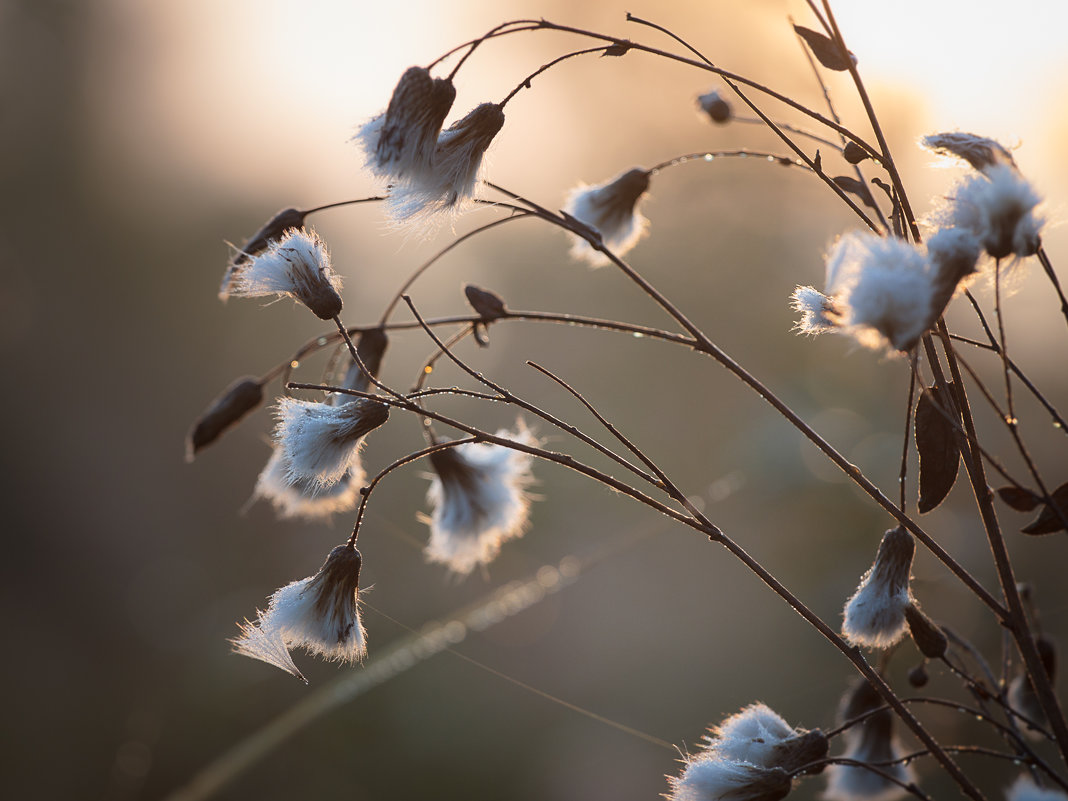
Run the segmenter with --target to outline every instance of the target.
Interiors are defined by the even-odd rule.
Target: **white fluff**
[[[829,801],[892,801],[909,795],[908,791],[899,785],[868,769],[856,766],[835,764],[828,766],[825,772],[827,784],[823,797]],[[862,739],[852,740],[846,736],[849,747],[840,757],[868,763],[879,763],[897,759],[903,756],[904,752],[897,740],[889,740],[887,748],[873,748]],[[911,767],[898,763],[891,766],[880,766],[880,770],[885,771],[899,781],[907,783],[915,781]]]
[[[708,738],[708,748],[718,756],[735,761],[742,761],[766,767],[774,767],[773,759],[777,751],[776,746],[796,736],[797,732],[779,715],[761,702],[746,707],[720,724]]]
[[[386,421],[388,414],[385,405],[364,398],[340,405],[285,398],[280,398],[277,409],[278,422],[274,434],[275,441],[282,454],[287,480],[290,484],[304,479],[322,488],[330,487],[339,482],[346,473],[362,472],[358,460],[364,435]]]
[[[265,467],[258,477],[253,497],[269,501],[282,519],[299,518],[310,520],[329,520],[333,514],[350,511],[356,508],[366,476],[357,452],[356,458],[349,463],[347,470],[335,484],[328,486],[304,479],[290,480],[288,467],[282,448],[275,448]]]
[[[394,218],[401,222],[428,222],[443,212],[460,213],[470,204],[481,175],[484,156],[490,145],[503,126],[505,118],[500,105],[484,102],[449,128],[441,132],[432,156],[427,166],[393,188],[390,197],[389,206]]]
[[[906,629],[905,611],[911,599],[909,580],[915,544],[910,534],[899,527],[887,532],[881,541],[874,564],[863,576],[856,591],[846,604],[844,610],[843,633],[847,640],[855,644],[884,649],[899,641]]]
[[[350,609],[331,604],[324,611],[316,606],[318,595],[312,585],[314,578],[307,578],[282,587],[272,596],[268,628],[276,627],[290,647],[300,646],[311,653],[332,661],[353,662],[361,660],[366,652],[366,633],[359,618],[354,593]]]
[[[345,544],[333,549],[316,575],[288,584],[276,591],[270,598],[267,610],[259,613],[256,623],[246,622],[240,625],[241,635],[231,641],[236,652],[269,663],[303,679],[288,651],[296,646],[329,660],[351,663],[362,659],[366,653],[366,635],[359,616],[357,591],[361,561],[359,552]]]
[[[329,255],[324,244],[317,234],[300,229],[288,229],[280,240],[273,241],[266,250],[248,261],[234,280],[230,295],[256,297],[272,295],[287,295],[303,303],[321,318],[330,319],[341,311],[341,278],[331,267]]]
[[[981,174],[970,175],[957,186],[950,199],[950,206],[941,213],[952,225],[972,231],[989,254],[997,259],[1013,255],[1023,257],[1033,255],[1039,247],[1041,230],[1044,220],[1037,209],[1042,197],[1012,165],[1000,164],[988,168]]]
[[[827,291],[834,299],[840,313],[840,323],[861,345],[878,349],[888,343],[898,350],[904,351],[910,349],[933,321],[933,299],[936,293],[936,275],[923,251],[898,238],[885,238],[869,233],[862,232],[845,235],[837,241],[827,258]]]
[[[889,767],[882,764],[900,759],[905,753],[900,742],[894,734],[894,717],[891,711],[884,709],[871,714],[862,721],[846,728],[842,734],[845,749],[842,758],[875,765],[898,781],[908,783],[916,781],[912,767],[899,762]],[[827,778],[827,785],[823,797],[829,801],[891,801],[909,795],[907,790],[877,773],[863,767],[847,765],[829,765],[824,773]],[[860,680],[843,697],[838,719],[843,723],[879,708],[883,703],[881,698],[866,681]]]
[[[780,799],[788,794],[792,786],[791,771],[827,756],[827,739],[819,732],[793,728],[779,715],[761,702],[746,707],[711,730],[705,738],[705,747],[697,754],[686,759],[684,770],[679,777],[669,777],[672,791],[668,801],[715,801],[731,799]]]
[[[791,790],[791,780],[787,773],[779,769],[763,768],[749,763],[697,757],[688,761],[680,777],[669,777],[671,791],[667,801],[767,801],[784,798]]]
[[[801,314],[801,318],[795,327],[801,334],[816,335],[834,330],[837,322],[830,316],[834,310],[834,300],[810,286],[798,286],[791,297],[791,307],[797,312]]]
[[[1033,781],[1031,777],[1026,774],[1021,774],[1006,793],[1006,801],[1068,801],[1068,795],[1061,790],[1050,788],[1039,788]]]
[[[965,132],[948,132],[925,136],[921,141],[922,146],[941,155],[950,155],[964,160],[977,170],[983,172],[992,167],[1005,164],[1014,165],[1014,160],[1010,152],[1003,146],[994,140]]]
[[[307,683],[307,679],[302,674],[293,661],[281,631],[277,627],[269,628],[263,625],[264,619],[262,611],[256,624],[247,620],[239,624],[241,635],[231,640],[235,652],[268,663],[285,671]]]
[[[354,138],[365,154],[366,166],[376,177],[395,183],[412,179],[422,174],[429,168],[443,123],[455,98],[455,88],[450,79],[433,79],[426,68],[410,67],[402,76],[394,90],[387,110],[370,120],[359,128]]]
[[[436,473],[426,496],[433,509],[430,519],[430,537],[425,553],[428,560],[445,564],[455,573],[466,575],[478,565],[490,563],[497,555],[503,542],[521,536],[528,521],[529,501],[525,488],[531,482],[530,467],[532,458],[529,454],[499,445],[483,443],[468,443],[441,453],[434,461]],[[498,435],[529,445],[536,445],[536,439],[521,425],[516,432],[499,431]]]
[[[844,611],[843,634],[852,643],[880,649],[888,648],[900,640],[906,629],[905,610],[909,602],[908,587],[894,591],[888,581],[882,580],[873,568],[862,577],[860,585],[846,605]]]
[[[630,251],[647,232],[648,221],[638,210],[638,203],[649,187],[649,173],[636,167],[604,183],[592,186],[583,184],[571,191],[565,204],[564,211],[597,231],[608,249],[620,257]],[[574,235],[571,251],[572,258],[586,261],[593,266],[602,266],[609,263],[607,257],[592,248],[586,240]]]

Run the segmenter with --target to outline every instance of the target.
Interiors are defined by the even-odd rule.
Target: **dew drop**
[[[424,372],[425,374],[429,374],[433,372],[433,367],[430,365],[426,365],[424,368]]]
[[[633,332],[632,336],[635,338],[644,338],[645,335],[641,332]]]
[[[300,364],[301,363],[297,360],[292,360],[290,363],[290,368],[295,370],[299,368]]]
[[[1018,759],[1014,759],[1013,762],[1014,766],[1019,767],[1022,765],[1022,761]]]
[[[709,153],[706,153],[703,158],[707,162],[712,162],[715,158],[713,154]]]
[[[738,154],[739,159],[744,159],[748,157],[748,155],[746,152],[742,152]]]
[[[776,161],[776,157],[772,156],[773,155],[769,155],[767,156],[766,157],[766,161],[770,163],[774,163]]]
[[[1057,429],[1058,429],[1062,428],[1061,423],[1058,421],[1054,420],[1053,423],[1053,427]]]
[[[322,336],[317,339],[317,345],[321,347],[327,345],[329,340],[328,341],[327,337]]]

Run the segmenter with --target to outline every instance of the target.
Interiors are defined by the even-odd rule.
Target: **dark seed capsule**
[[[911,669],[908,673],[907,677],[910,685],[916,688],[922,688],[928,683],[929,677],[924,663],[920,663]]]
[[[214,401],[209,407],[194,423],[187,438],[187,461],[191,461],[197,452],[214,441],[228,428],[240,421],[243,417],[262,403],[263,393],[260,381],[252,376],[239,379]]]

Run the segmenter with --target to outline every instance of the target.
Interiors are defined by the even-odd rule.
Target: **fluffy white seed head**
[[[280,210],[269,220],[239,248],[235,247],[220,286],[219,297],[224,302],[228,299],[237,276],[242,272],[250,259],[269,247],[272,241],[280,239],[288,229],[298,229],[303,228],[307,212],[290,207]]]
[[[888,648],[901,639],[906,629],[905,613],[911,599],[909,581],[915,546],[912,536],[904,529],[896,528],[885,533],[873,565],[864,575],[856,591],[844,607],[843,635],[852,643],[880,649]]]
[[[853,233],[841,237],[832,248],[827,260],[827,293],[834,298],[839,314],[838,323],[861,344],[874,349],[889,345],[900,351],[910,350],[933,321],[933,301],[936,294],[935,275],[925,253],[920,249],[899,239],[881,237],[868,233]]]
[[[648,221],[637,209],[638,203],[649,187],[650,173],[644,169],[636,168],[623,173],[609,181],[593,186],[582,185],[571,191],[564,208],[567,213],[595,230],[600,234],[605,245],[617,255],[622,256],[633,248],[647,231]],[[593,266],[602,266],[610,262],[605,256],[592,248],[585,239],[574,235],[571,254],[574,258],[585,260]]]
[[[332,269],[326,247],[317,234],[301,229],[288,229],[280,240],[276,240],[262,253],[252,258],[233,281],[230,295],[252,297],[274,295],[287,295],[301,302],[321,319],[328,320],[338,315],[343,307],[339,292],[342,280]]]
[[[875,764],[898,781],[909,783],[916,780],[911,767],[900,763],[890,766],[878,764],[900,759],[906,753],[894,733],[894,718],[891,711],[884,709],[869,716],[862,722],[849,727],[842,734],[846,749],[842,757],[860,762]],[[861,767],[848,765],[830,765],[825,772],[828,782],[824,797],[830,801],[893,801],[908,795],[908,791],[879,774]],[[883,705],[882,699],[866,681],[860,679],[843,697],[838,717],[842,724]]]
[[[828,739],[818,730],[794,729],[779,715],[761,702],[746,707],[706,734],[704,748],[695,755],[687,758],[681,777],[669,777],[672,791],[668,801],[712,801],[732,799],[751,799],[755,801],[773,801],[784,797],[790,790],[792,773],[802,767],[825,757],[828,749]]]
[[[949,302],[959,291],[963,291],[977,271],[976,266],[983,247],[978,239],[970,230],[963,228],[945,228],[937,232],[928,239],[927,248],[928,258],[931,264],[934,291],[931,302],[931,324],[941,316]]]
[[[879,774],[859,766],[834,764],[826,768],[827,785],[823,797],[829,801],[892,801],[909,796],[909,791],[892,781]],[[847,759],[876,764],[899,759],[906,753],[897,740],[886,740],[887,748],[867,748],[863,738],[849,742],[849,748],[841,756]],[[888,773],[896,780],[907,784],[916,780],[911,767],[899,763],[892,765],[879,765],[879,769]]]
[[[767,765],[773,748],[785,740],[795,735],[794,729],[788,725],[784,719],[764,704],[758,703],[746,707],[713,729],[707,737],[708,748],[723,757],[738,761],[744,761],[760,765]]]
[[[388,406],[373,400],[362,398],[338,405],[286,398],[280,398],[277,409],[278,422],[274,434],[275,443],[282,453],[287,480],[292,483],[302,479],[324,488],[337,484],[346,473],[359,471],[358,456],[365,435],[387,421]]]
[[[289,655],[289,649],[299,647],[329,660],[353,663],[362,659],[366,652],[366,635],[359,616],[357,593],[362,560],[358,550],[343,544],[333,549],[320,569],[314,576],[291,583],[278,590],[271,596],[267,610],[260,613],[256,623],[246,623],[241,626],[241,635],[232,641],[236,652],[267,662],[303,679]]]
[[[686,761],[682,774],[677,777],[667,777],[672,790],[667,797],[668,801],[777,801],[787,796],[792,788],[791,778],[786,771],[776,768],[763,768],[749,763],[699,757]]]
[[[503,127],[505,118],[501,105],[484,102],[440,134],[427,168],[416,172],[392,190],[389,203],[392,214],[400,222],[428,222],[443,213],[460,213],[470,204],[481,175],[484,156],[493,140]]]
[[[837,326],[837,320],[840,316],[833,299],[827,296],[810,286],[798,286],[791,297],[791,308],[802,315],[795,327],[801,334],[816,335],[834,330]]]
[[[1030,739],[1041,740],[1047,735],[1037,727],[1047,726],[1047,716],[1026,669],[1021,666],[1019,671],[1008,685],[1007,702],[1012,709],[1035,724],[1035,727],[1024,721],[1020,722],[1021,729]],[[1037,649],[1044,669],[1051,683],[1055,683],[1057,674],[1057,653],[1053,642],[1045,636],[1040,636],[1036,638]]]
[[[921,141],[922,146],[938,154],[953,156],[965,161],[975,169],[981,172],[998,165],[1015,165],[1012,155],[1004,146],[994,140],[965,132],[948,132],[925,136]]]
[[[1013,784],[1006,792],[1006,801],[1068,801],[1068,795],[1061,790],[1050,787],[1039,788],[1028,774],[1021,774]]]
[[[433,79],[426,68],[411,67],[403,74],[394,91],[387,110],[361,126],[354,138],[364,152],[368,169],[377,177],[394,182],[413,179],[425,173],[429,168],[443,123],[455,98],[456,90],[450,79]]]
[[[285,519],[299,518],[308,520],[329,521],[333,514],[351,511],[356,508],[366,476],[358,455],[350,463],[347,470],[336,483],[330,486],[324,486],[315,481],[301,478],[291,481],[283,449],[275,448],[265,467],[258,477],[252,499],[264,499],[271,503],[279,517]]]
[[[957,186],[949,199],[949,205],[937,216],[955,227],[968,229],[978,238],[984,248],[993,258],[1000,259],[1012,255],[1023,257],[1034,255],[1040,244],[1040,234],[1044,220],[1038,208],[1042,198],[1016,168],[1006,163],[988,167],[982,174],[970,174]]]
[[[525,490],[532,480],[530,473],[531,455],[503,446],[484,443],[469,443],[431,454],[435,474],[428,492],[428,501],[433,509],[430,519],[430,538],[425,552],[428,560],[445,564],[456,574],[466,575],[479,565],[488,564],[496,557],[503,542],[521,536],[528,521],[529,498]],[[516,432],[500,431],[498,435],[529,445],[536,445],[536,438],[521,424]]]
[[[931,236],[926,250],[895,238],[882,238],[866,232],[845,235],[836,242],[827,256],[827,295],[809,286],[798,286],[792,296],[792,308],[802,315],[795,328],[801,333],[813,335],[836,330],[850,335],[866,347],[879,348],[889,346],[900,351],[910,350],[939,317],[960,286],[974,273],[981,246],[975,234],[968,228],[947,228]]]
[[[827,738],[818,730],[793,729],[784,719],[764,704],[758,703],[746,707],[711,730],[706,739],[705,757],[748,763],[766,768],[780,768],[789,772],[826,756],[828,745]]]

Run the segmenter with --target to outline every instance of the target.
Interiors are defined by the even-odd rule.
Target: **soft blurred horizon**
[[[343,515],[330,526],[280,522],[261,503],[240,514],[268,452],[269,413],[263,409],[187,465],[182,441],[190,422],[233,377],[264,372],[322,329],[301,307],[236,299],[221,305],[215,294],[229,250],[283,206],[306,208],[376,192],[349,137],[384,106],[399,75],[508,18],[542,17],[674,49],[667,36],[625,22],[626,10],[679,32],[716,62],[822,109],[822,98],[786,18],[816,28],[805,2],[549,1],[380,4],[326,0],[142,2],[135,0],[0,2],[5,95],[3,176],[7,279],[0,291],[0,329],[8,367],[6,471],[9,546],[4,586],[10,794],[28,798],[153,799],[177,789],[220,753],[307,696],[309,689],[274,668],[229,654],[227,640],[276,587],[311,573],[352,525]],[[426,481],[419,466],[401,471],[376,494],[361,541],[371,609],[365,613],[372,656],[414,629],[566,556],[611,552],[561,593],[458,646],[461,653],[563,700],[692,751],[706,726],[759,699],[803,727],[829,727],[851,667],[722,550],[601,488],[540,464],[532,529],[482,575],[458,583],[422,559]],[[706,505],[713,519],[831,623],[869,563],[888,518],[871,507],[792,430],[721,369],[659,343],[553,327],[495,327],[489,349],[463,352],[488,374],[593,433],[595,427],[573,401],[523,364],[532,359],[571,381]],[[787,299],[796,284],[821,285],[825,247],[856,223],[809,175],[754,159],[690,163],[659,174],[643,209],[652,226],[629,261],[895,497],[908,367],[835,338],[797,338]],[[441,654],[312,724],[217,797],[602,799],[658,796],[678,756]],[[1064,282],[1068,261],[1068,53],[1061,43],[1068,7],[1039,1],[957,4],[848,0],[834,5],[919,211],[928,211],[962,173],[915,146],[924,133],[965,130],[1003,141],[1048,201],[1044,242]],[[491,180],[555,208],[572,188],[688,152],[739,147],[783,152],[782,145],[756,125],[713,126],[696,111],[695,96],[723,83],[707,74],[632,52],[620,59],[577,58],[538,77],[512,101],[489,160]],[[582,313],[662,326],[667,319],[615,272],[572,263],[562,234],[517,222],[459,247],[412,288],[425,315],[463,311],[463,283],[499,291],[512,308]],[[411,269],[493,212],[479,211],[426,239],[394,231],[376,205],[324,212],[313,219],[345,277],[346,322],[371,323]],[[1068,405],[1064,322],[1037,264],[1021,270],[1006,309],[1011,348],[1061,409]],[[541,64],[583,41],[543,31],[485,43],[459,72],[456,114],[504,95]],[[1034,581],[1047,630],[1068,634],[1064,536],[1028,539],[1015,534],[1023,517],[1001,514],[1023,581]],[[920,555],[914,585],[926,609],[996,653],[1000,633],[933,559]],[[922,521],[988,587],[996,583],[961,479],[946,505]],[[1063,442],[1034,403],[1021,395],[1019,417],[1050,480],[1063,482]],[[397,415],[365,451],[372,468],[420,445],[417,422]],[[385,379],[405,388],[432,344],[415,334],[393,339]],[[846,124],[869,135],[845,75],[826,78]],[[490,428],[514,422],[512,410],[445,403]],[[347,670],[298,653],[295,658],[317,689]],[[1022,472],[992,414],[982,413],[993,450]],[[968,336],[979,332],[967,309],[952,308],[950,322]],[[898,681],[913,662],[910,650],[891,667]],[[433,379],[445,386],[464,378],[444,366]],[[818,783],[807,782],[792,797],[817,798]],[[805,123],[768,100],[773,117]],[[984,354],[967,354],[980,369],[992,369]],[[554,449],[569,442],[539,427]]]

